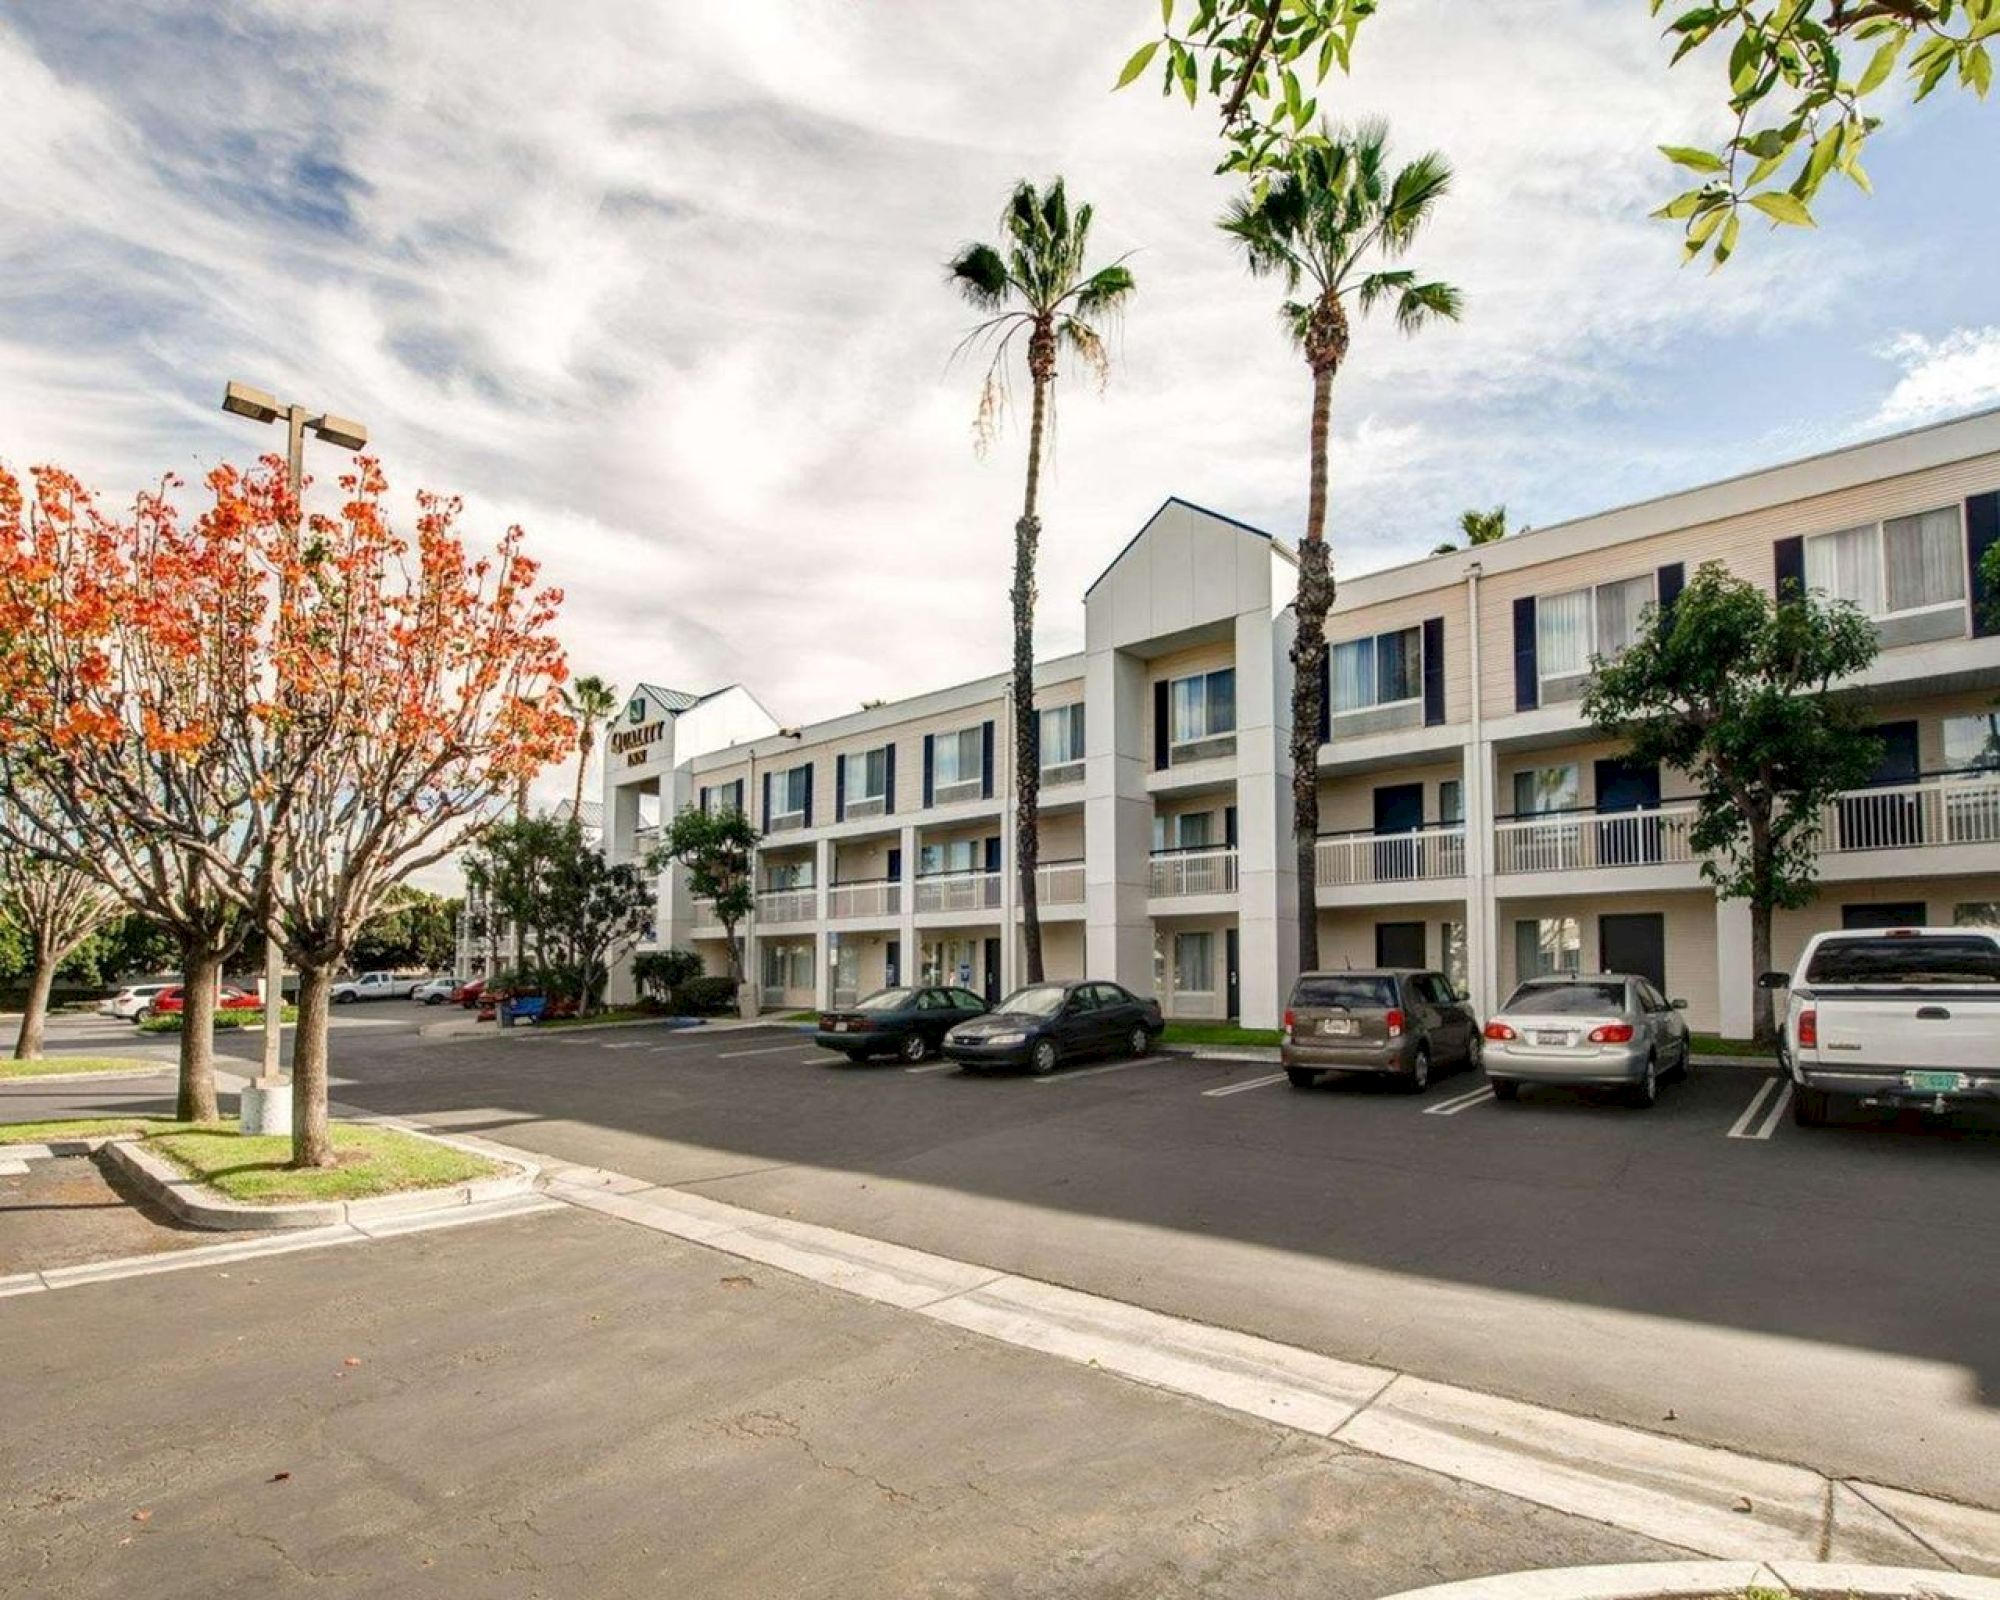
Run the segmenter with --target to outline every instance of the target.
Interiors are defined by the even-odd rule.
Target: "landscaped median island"
[[[162,1072],[170,1069],[170,1063],[130,1057],[65,1056],[56,1055],[24,1060],[10,1059],[0,1060],[0,1079],[30,1078],[78,1073]]]

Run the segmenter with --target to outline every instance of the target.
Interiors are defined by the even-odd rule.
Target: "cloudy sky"
[[[1212,225],[1230,190],[1214,176],[1213,112],[1108,85],[1158,14],[1151,0],[1025,0],[980,8],[914,0],[338,0],[9,0],[0,19],[0,460],[62,460],[117,497],[159,474],[267,449],[273,438],[215,409],[227,376],[365,421],[397,484],[462,491],[485,531],[519,520],[570,597],[565,625],[577,669],[698,690],[742,680],[789,722],[1000,668],[1022,436],[1010,432],[983,461],[971,447],[978,371],[946,360],[969,318],[943,286],[940,264],[963,240],[988,236],[1010,183],[1060,173],[1098,208],[1098,253],[1131,252],[1141,291],[1116,340],[1110,389],[1065,380],[1047,509],[1040,634],[1046,652],[1080,643],[1082,589],[1165,495],[1181,494],[1292,539],[1304,511],[1306,371],[1277,334],[1271,285],[1249,281]],[[2000,112],[1951,95],[1895,116],[1870,153],[1877,197],[1835,191],[1816,235],[1752,231],[1723,275],[1679,271],[1674,237],[1644,217],[1673,181],[1652,147],[1715,135],[1722,62],[1698,58],[1672,72],[1643,0],[1395,0],[1370,27],[1337,108],[1389,115],[1401,151],[1441,147],[1458,178],[1413,264],[1464,289],[1466,320],[1410,340],[1369,325],[1337,390],[1332,530],[1341,567],[1359,572],[1429,550],[1466,506],[1500,503],[1537,525],[1999,400]]]

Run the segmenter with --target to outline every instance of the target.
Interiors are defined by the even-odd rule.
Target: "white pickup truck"
[[[1793,1116],[1801,1126],[1820,1125],[1835,1098],[1865,1105],[1911,1107],[1940,1112],[1966,1104],[2000,1105],[2000,933],[1976,928],[1895,928],[1821,933],[1811,939],[1802,955],[1797,976],[1768,972],[1759,981],[1766,988],[1790,987],[1783,1037],[1787,1066],[1794,1087]]]
[[[364,1000],[411,998],[416,985],[423,980],[421,975],[376,971],[335,983],[331,991],[331,1000],[338,1005]]]

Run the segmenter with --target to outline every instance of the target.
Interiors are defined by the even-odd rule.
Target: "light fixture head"
[[[329,414],[318,419],[311,425],[316,436],[322,440],[351,451],[359,451],[365,447],[368,436],[366,426],[360,422],[334,416]]]
[[[273,421],[281,414],[275,397],[269,393],[231,380],[226,386],[222,410],[259,422],[268,423]]]

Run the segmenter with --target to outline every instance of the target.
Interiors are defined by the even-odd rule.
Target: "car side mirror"
[[[1670,1005],[1673,1010],[1679,1011],[1683,1011],[1687,1009],[1688,1002],[1683,998],[1675,998],[1670,1001]]]
[[[1758,976],[1757,985],[1760,989],[1773,990],[1787,987],[1789,983],[1789,974],[1781,971],[1767,971]]]

